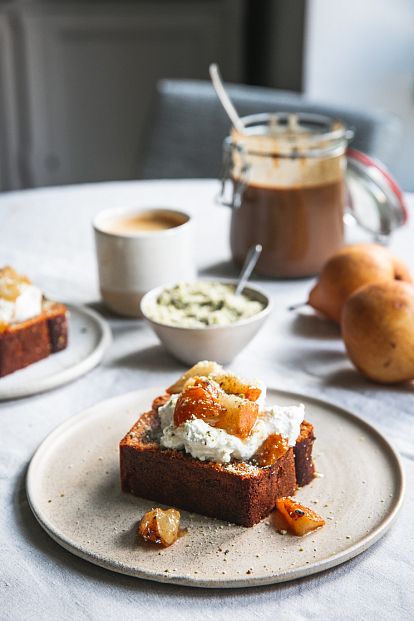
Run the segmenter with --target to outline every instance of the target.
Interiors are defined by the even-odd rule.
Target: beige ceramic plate
[[[46,531],[66,549],[83,558],[114,571],[156,581],[200,587],[241,587],[262,585],[285,581],[309,575],[337,565],[361,553],[381,537],[393,523],[401,506],[404,492],[404,477],[399,457],[383,436],[370,425],[352,413],[327,403],[300,395],[269,390],[267,403],[306,404],[306,419],[314,424],[317,438],[314,449],[316,468],[323,476],[297,492],[297,498],[324,517],[326,526],[304,538],[278,534],[270,518],[249,529],[182,511],[182,527],[188,527],[188,533],[169,548],[162,550],[136,536],[137,525],[143,513],[158,504],[121,493],[119,480],[118,443],[143,411],[148,409],[154,397],[164,392],[160,387],[125,394],[99,403],[65,422],[47,437],[33,457],[27,476],[27,494],[34,514]]]
[[[0,378],[0,401],[29,396],[50,390],[72,381],[85,374],[98,365],[101,361],[112,340],[111,330],[106,321],[95,311],[86,307],[66,304],[69,312],[68,321],[68,347],[62,351],[4,377]]]

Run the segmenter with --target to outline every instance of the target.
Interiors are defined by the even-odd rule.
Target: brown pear
[[[412,282],[408,268],[402,260],[382,245],[373,244],[360,244],[345,246],[335,253],[323,267],[319,280],[309,294],[308,304],[339,324],[341,319],[341,313],[345,300],[358,288],[367,284],[380,281],[401,281]]]
[[[414,379],[414,287],[410,283],[388,280],[364,286],[349,297],[344,304],[341,323],[342,335],[349,357],[361,373],[373,380],[383,383],[394,383]]]

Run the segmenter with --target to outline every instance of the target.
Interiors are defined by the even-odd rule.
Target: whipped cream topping
[[[0,270],[0,322],[7,324],[17,322],[22,322],[35,316],[40,314],[42,310],[42,292],[35,286],[27,282],[21,281],[17,281],[13,283],[17,294],[11,299],[1,295],[2,289],[6,289],[10,282],[10,276],[5,274],[6,270]]]
[[[300,426],[304,418],[304,405],[283,407],[277,406],[264,407],[265,391],[264,385],[260,382],[264,389],[257,402],[260,406],[258,420],[252,432],[248,438],[242,439],[223,430],[209,425],[201,419],[189,419],[178,427],[174,427],[174,411],[179,394],[172,395],[167,403],[158,409],[163,433],[160,441],[163,446],[172,449],[183,449],[194,457],[204,461],[213,461],[219,463],[229,463],[232,458],[246,460],[251,458],[266,438],[271,434],[280,434],[286,439],[289,447],[293,447],[300,433]],[[259,382],[255,381],[255,385],[259,385]]]

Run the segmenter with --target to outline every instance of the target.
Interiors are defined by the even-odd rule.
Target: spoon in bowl
[[[209,66],[209,70],[213,85],[220,100],[232,123],[239,133],[243,135],[245,132],[245,128],[224,87],[220,74],[218,66],[215,62]]]
[[[241,272],[239,278],[235,294],[237,296],[241,294],[255,266],[260,255],[262,250],[262,247],[259,243],[250,249],[246,258]]]

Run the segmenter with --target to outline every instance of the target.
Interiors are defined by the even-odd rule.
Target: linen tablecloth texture
[[[337,328],[331,323],[286,311],[289,305],[306,299],[313,280],[277,281],[256,276],[251,279],[272,294],[276,306],[265,327],[230,367],[244,377],[259,377],[271,386],[327,399],[360,414],[384,433],[395,445],[401,454],[407,478],[406,502],[396,523],[381,540],[356,558],[323,573],[284,584],[244,589],[208,590],[167,585],[113,573],[76,557],[58,545],[40,527],[27,504],[25,478],[30,459],[41,441],[59,424],[85,408],[111,396],[153,385],[169,385],[184,370],[161,347],[152,331],[140,320],[108,318],[115,338],[102,364],[79,380],[45,394],[0,404],[1,429],[0,438],[0,620],[151,619],[172,621],[277,619],[303,620],[406,619],[414,618],[414,390],[412,386],[379,386],[358,375],[348,360]],[[219,183],[211,180],[126,182],[40,189],[0,195],[0,267],[9,264],[27,275],[48,297],[78,304],[98,302],[99,290],[91,221],[94,214],[109,206],[166,206],[191,212],[196,222],[196,259],[201,277],[235,277],[239,270],[230,262],[229,237],[230,211],[213,203]],[[413,223],[394,233],[390,246],[405,260],[414,275]],[[407,196],[413,212],[414,196]]]

